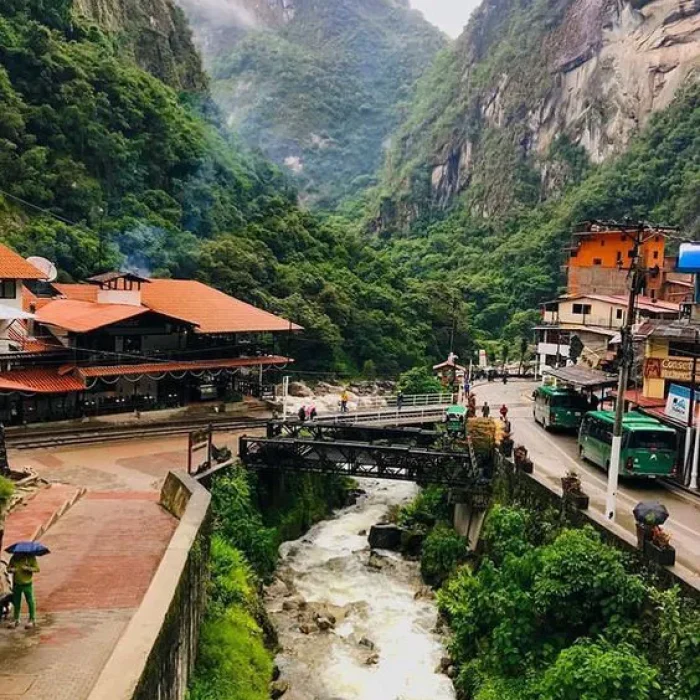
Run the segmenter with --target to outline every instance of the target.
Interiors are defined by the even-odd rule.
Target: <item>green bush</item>
[[[447,490],[439,486],[429,485],[423,489],[412,501],[398,509],[397,522],[400,526],[410,529],[425,529],[433,526],[440,521],[450,521],[450,509]]]
[[[406,395],[439,393],[445,390],[432,373],[430,369],[423,367],[416,367],[400,375],[397,388]]]
[[[260,616],[264,615],[257,591],[257,579],[241,552],[233,548],[220,535],[212,537],[211,558],[211,576],[209,586],[210,601],[202,628],[194,677],[190,685],[188,700],[267,700],[269,683],[272,671],[272,658],[265,646],[264,634],[259,623]]]
[[[641,637],[633,630],[642,612],[647,593],[641,579],[625,571],[622,553],[602,543],[599,536],[590,529],[561,531],[553,541],[538,545],[531,535],[541,535],[531,524],[540,514],[497,505],[488,517],[484,530],[485,555],[475,573],[467,567],[461,567],[438,594],[439,606],[450,622],[453,631],[452,654],[462,667],[458,684],[463,691],[474,696],[496,679],[521,679],[547,669],[556,661],[559,653],[581,640],[602,635],[612,639],[629,641]]]
[[[7,505],[11,499],[14,492],[14,486],[12,482],[4,477],[0,477],[0,509]]]
[[[212,500],[215,519],[214,528],[229,544],[242,552],[253,569],[261,578],[266,579],[272,576],[276,567],[278,558],[278,537],[276,529],[264,526],[262,517],[253,500],[253,495],[247,473],[242,469],[236,469],[215,480],[212,489]]]
[[[440,586],[454,571],[459,564],[465,561],[467,553],[467,545],[465,539],[458,534],[454,529],[446,525],[438,525],[427,536],[423,545],[421,559],[421,573],[425,581],[432,586]]]
[[[251,614],[241,607],[234,606],[219,616],[205,620],[201,633],[196,672],[190,689],[189,700],[269,700],[269,684],[272,672],[272,658],[265,648],[261,630]]]
[[[656,681],[657,673],[647,662],[637,649],[629,645],[612,646],[604,642],[595,643],[584,641],[562,651],[555,662],[545,673],[539,688],[538,697],[542,700],[648,700],[652,691],[659,687]]]

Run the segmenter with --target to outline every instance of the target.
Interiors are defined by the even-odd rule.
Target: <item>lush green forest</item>
[[[700,86],[689,85],[665,112],[658,114],[622,157],[593,168],[581,150],[563,139],[556,143],[557,158],[570,164],[569,176],[560,196],[538,204],[533,197],[497,216],[486,217],[464,201],[456,201],[449,210],[422,209],[408,231],[375,226],[376,194],[348,203],[336,213],[309,212],[298,205],[296,191],[270,162],[244,149],[224,123],[207,92],[177,93],[140,68],[121,49],[120,37],[72,17],[70,0],[50,4],[39,0],[10,0],[0,11],[0,190],[0,217],[3,238],[24,254],[40,254],[56,260],[64,278],[78,278],[122,264],[155,274],[200,278],[240,298],[288,316],[308,329],[290,348],[303,368],[357,372],[367,369],[387,375],[446,356],[454,324],[456,351],[463,357],[477,345],[505,342],[511,356],[517,355],[523,337],[527,337],[539,303],[559,291],[561,251],[572,225],[579,219],[629,216],[681,226],[693,236],[700,220]],[[444,54],[435,68],[450,80]]]
[[[22,253],[43,255],[56,260],[64,278],[78,278],[122,264],[159,275],[198,277],[236,296],[289,317],[308,330],[291,348],[307,367],[357,372],[370,359],[380,373],[395,373],[428,357],[445,354],[452,301],[447,286],[440,282],[426,286],[409,279],[365,245],[359,231],[339,217],[314,215],[296,205],[296,193],[273,165],[243,149],[221,123],[219,113],[206,93],[177,94],[121,53],[119,37],[73,18],[70,1],[12,0],[0,9],[0,190],[0,216],[4,239]]]
[[[700,690],[699,634],[700,612],[692,599],[684,597],[678,589],[656,587],[649,571],[643,577],[630,557],[602,541],[600,535],[591,528],[576,529],[565,526],[557,509],[542,509],[539,504],[496,503],[488,513],[477,554],[468,555],[465,541],[451,528],[447,491],[431,486],[397,514],[400,525],[427,533],[422,549],[421,570],[425,581],[438,588],[438,604],[451,629],[450,653],[458,671],[455,685],[460,697],[472,700],[626,700],[691,700]]]
[[[400,122],[413,95],[415,82],[447,40],[420,15],[390,0],[332,0],[321,3],[305,0],[295,1],[293,20],[245,32],[239,29],[217,35],[216,20],[203,21],[196,4],[191,15],[212,72],[212,87],[215,97],[246,144],[257,147],[279,164],[288,163],[297,176],[296,180],[305,197],[326,208],[367,188],[382,164],[385,141]]]
[[[375,243],[385,260],[405,277],[430,283],[439,280],[450,281],[467,313],[472,336],[481,339],[506,338],[512,356],[516,355],[516,339],[523,336],[537,316],[538,304],[556,295],[563,280],[559,268],[564,259],[562,251],[576,222],[591,218],[634,219],[679,226],[688,238],[697,236],[700,216],[700,84],[690,84],[667,110],[653,117],[649,126],[623,155],[601,166],[579,168],[580,176],[569,184],[560,197],[501,216],[486,218],[472,211],[462,202],[456,203],[450,211],[425,217],[415,223],[409,232],[380,235]],[[583,157],[580,150],[570,145],[561,147],[573,164]]]

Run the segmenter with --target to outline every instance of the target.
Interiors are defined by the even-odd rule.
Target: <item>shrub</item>
[[[409,503],[399,509],[397,523],[403,527],[410,528],[431,527],[440,521],[447,521],[450,517],[450,511],[447,490],[439,486],[431,485],[425,488]]]
[[[533,587],[534,605],[551,631],[558,630],[569,636],[594,634],[603,630],[611,621],[632,620],[638,614],[645,596],[645,586],[639,577],[626,573],[623,563],[623,555],[617,550],[602,543],[599,535],[590,528],[579,530],[563,530],[552,544],[541,548],[539,567]]]
[[[499,563],[503,561],[507,555],[521,556],[531,547],[527,539],[530,516],[525,510],[500,505],[496,504],[489,513],[484,524],[482,538],[488,555],[494,562]]]
[[[648,700],[653,689],[658,687],[656,680],[657,672],[647,662],[637,649],[629,645],[620,645],[614,646],[601,641],[596,643],[584,641],[562,651],[555,662],[545,673],[540,686],[539,697],[543,700]]]
[[[274,573],[278,557],[278,540],[276,531],[272,528],[265,527],[260,513],[254,504],[251,488],[247,474],[241,469],[237,469],[215,480],[212,489],[213,510],[215,514],[215,529],[229,544],[242,552],[255,572],[265,580]]]
[[[261,630],[251,615],[243,608],[236,606],[226,610],[222,615],[207,619],[202,629],[195,677],[190,688],[189,700],[269,700],[269,684],[272,673],[272,659],[264,645]]]
[[[4,477],[0,477],[0,510],[9,503],[11,499],[14,492],[14,486],[12,482]]]
[[[444,391],[443,387],[428,368],[420,367],[416,367],[400,375],[397,388],[407,395],[418,394],[425,394],[438,393]]]
[[[440,586],[453,573],[457,566],[465,560],[467,553],[467,546],[465,540],[453,529],[445,525],[439,525],[430,532],[423,545],[421,560],[421,572],[424,579],[429,585]]]

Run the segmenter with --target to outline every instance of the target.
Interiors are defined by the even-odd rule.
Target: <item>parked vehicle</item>
[[[546,429],[556,428],[564,430],[577,430],[585,414],[591,407],[586,397],[572,389],[561,388],[549,386],[539,386],[534,393],[534,399],[533,416],[535,421],[539,423]]]
[[[628,476],[654,478],[661,476],[668,476],[673,472],[677,455],[677,433],[655,419],[636,412],[630,412],[624,416],[620,470],[620,476]],[[578,440],[580,457],[601,467],[607,471],[610,465],[612,439],[615,416],[612,411],[594,411],[586,414],[581,424]]]
[[[450,436],[456,437],[460,436],[462,437],[466,436],[467,428],[467,410],[464,406],[458,405],[452,405],[447,408],[443,417],[443,421],[446,426],[447,432]]]

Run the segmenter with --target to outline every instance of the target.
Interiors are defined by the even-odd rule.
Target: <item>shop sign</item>
[[[667,358],[646,358],[644,366],[644,376],[648,379],[659,379],[691,382],[692,365],[693,361],[692,358],[674,357]],[[700,362],[696,372],[696,383],[700,378]]]

